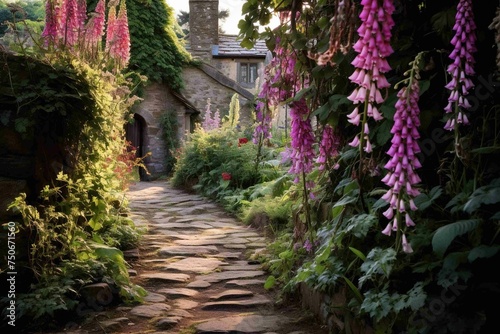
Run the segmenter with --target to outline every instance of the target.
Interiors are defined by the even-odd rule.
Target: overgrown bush
[[[256,153],[255,147],[248,143],[248,139],[239,132],[229,128],[223,128],[206,132],[202,128],[194,132],[186,143],[177,162],[172,180],[173,184],[178,187],[188,185],[206,196],[220,199],[236,189],[249,187],[259,182],[260,176],[254,165]]]

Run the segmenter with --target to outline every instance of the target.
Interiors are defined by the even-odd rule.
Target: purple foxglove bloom
[[[47,0],[45,4],[45,25],[44,29],[42,33],[42,37],[44,38],[46,45],[53,45],[58,37],[58,21],[60,12],[58,7],[56,1]]]
[[[292,165],[288,173],[299,175],[303,173],[308,173],[312,170],[315,153],[313,147],[315,140],[311,123],[309,116],[309,109],[304,99],[299,101],[295,101],[291,106],[290,112],[291,120],[291,143],[292,153],[291,155]]]
[[[452,131],[460,124],[469,124],[468,118],[463,111],[470,109],[471,106],[466,97],[474,85],[469,77],[475,75],[474,66],[475,61],[472,53],[477,52],[476,45],[476,37],[475,33],[476,27],[474,20],[474,14],[472,8],[472,0],[460,0],[457,6],[457,10],[454,27],[455,34],[450,43],[455,47],[449,56],[452,62],[446,69],[451,76],[451,81],[444,87],[450,91],[448,99],[448,104],[444,109],[447,114],[451,114],[447,120],[444,129]]]
[[[79,13],[80,7],[78,4],[77,0],[66,0],[65,5],[66,3],[66,20],[62,23],[61,30],[64,35],[62,37],[66,46],[73,46],[77,44],[80,30],[80,15]]]
[[[416,156],[420,151],[418,144],[419,134],[417,129],[420,124],[419,116],[420,112],[418,105],[419,93],[419,84],[417,78],[413,76],[410,86],[402,88],[397,94],[398,98],[396,105],[396,111],[394,117],[395,122],[391,130],[393,136],[391,148],[387,152],[391,159],[383,166],[389,171],[382,180],[390,188],[382,198],[389,203],[389,208],[382,214],[389,219],[393,219],[392,225],[395,230],[399,229],[398,222],[398,216],[404,214],[406,226],[410,227],[415,225],[408,211],[413,211],[417,209],[412,199],[420,194],[415,185],[420,182],[420,178],[414,170],[422,166]],[[404,236],[403,249],[406,253],[411,250],[411,246],[406,242],[406,236]],[[387,227],[382,233],[389,235]]]
[[[408,242],[405,234],[403,234],[402,237],[402,243],[403,251],[406,253],[413,253],[413,250],[410,243]]]
[[[128,25],[128,21],[125,0],[122,0],[121,2],[116,20],[113,21],[114,25],[111,29],[112,35],[109,46],[109,55],[116,60],[117,64],[121,67],[125,67],[127,65],[130,58],[130,37]],[[111,15],[111,8],[109,14],[107,15]],[[110,24],[108,18],[108,25]]]
[[[393,51],[390,44],[391,34],[391,30],[394,25],[392,14],[395,8],[392,0],[362,0],[361,4],[363,8],[359,16],[361,20],[361,24],[357,31],[359,35],[359,39],[352,48],[358,53],[352,64],[356,69],[349,79],[358,86],[347,98],[355,104],[363,103],[367,104],[367,116],[372,118],[377,121],[383,119],[383,117],[375,105],[382,103],[384,99],[380,90],[391,86],[383,74],[387,72],[391,69],[386,59]],[[366,118],[357,111],[357,106],[355,111],[348,115],[349,122],[357,126],[363,118],[363,127],[367,127]],[[365,145],[364,150],[369,153],[372,149],[370,141],[368,139],[364,141]],[[355,138],[349,145],[360,144],[359,138]],[[369,133],[369,130],[364,129],[365,134]]]
[[[336,136],[334,129],[330,125],[326,124],[323,129],[322,138],[321,142],[319,146],[319,155],[315,162],[319,164],[319,170],[323,170],[325,169],[330,157],[334,157],[338,155],[339,140],[337,134]]]
[[[95,11],[91,16],[87,24],[85,34],[85,40],[87,49],[91,50],[98,49],[99,44],[104,34],[105,18],[105,0],[99,0],[96,6]]]

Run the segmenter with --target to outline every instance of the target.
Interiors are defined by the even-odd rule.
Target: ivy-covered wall
[[[77,81],[70,68],[66,70],[57,69],[35,59],[2,52],[0,59],[0,66],[5,70],[0,78],[0,191],[2,195],[0,202],[0,219],[5,219],[13,213],[7,211],[7,207],[20,192],[26,192],[29,199],[34,199],[44,186],[53,182],[60,171],[74,168],[75,152],[70,151],[71,143],[79,139],[78,127],[92,117],[87,107],[83,106],[90,101],[89,87],[85,82]]]

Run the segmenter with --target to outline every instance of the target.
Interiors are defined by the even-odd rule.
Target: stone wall
[[[192,67],[184,69],[183,78],[186,87],[181,92],[195,107],[203,113],[206,108],[208,98],[210,98],[212,112],[219,108],[221,118],[229,112],[229,105],[232,97],[235,93],[235,90],[222,84],[218,81],[210,76],[200,68]],[[240,95],[240,123],[243,125],[248,125],[252,123],[251,114],[253,111],[253,102],[246,98]],[[228,81],[228,86],[232,83]],[[250,93],[249,97],[253,96]]]
[[[259,87],[261,87],[264,68],[264,63],[261,59],[238,58],[237,59],[231,58],[214,58],[212,61],[213,66],[219,70],[223,74],[229,78],[234,80],[238,80],[238,64],[241,62],[250,62],[258,64],[258,77],[254,88],[246,88],[249,92],[255,95],[259,92]]]
[[[165,174],[166,170],[165,162],[167,153],[163,138],[163,130],[161,127],[161,119],[165,112],[171,112],[176,113],[179,127],[179,132],[176,134],[179,139],[185,138],[185,133],[190,131],[190,117],[184,104],[172,94],[166,84],[153,83],[146,87],[142,102],[134,108],[134,112],[143,118],[145,122],[144,144],[143,153],[150,152],[152,153],[145,161],[148,169],[151,174],[149,178],[154,179]]]

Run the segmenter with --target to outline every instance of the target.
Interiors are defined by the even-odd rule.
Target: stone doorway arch
[[[144,157],[146,153],[147,139],[147,125],[145,119],[141,116],[139,114],[135,113],[133,117],[133,122],[126,123],[125,128],[126,140],[131,143],[132,146],[136,148],[136,157]],[[143,168],[139,168],[139,176],[141,181],[148,181],[148,176]]]

